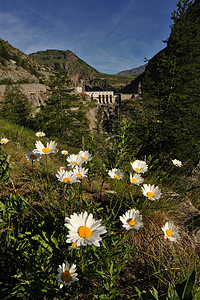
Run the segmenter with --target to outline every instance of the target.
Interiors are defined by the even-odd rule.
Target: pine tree
[[[13,122],[14,123],[26,126],[29,124],[31,114],[32,110],[32,106],[28,99],[28,97],[23,93],[18,85],[7,85],[5,91],[3,100],[1,101],[0,110],[1,117],[2,117]]]
[[[63,140],[67,140],[73,143],[77,144],[81,143],[82,135],[87,135],[88,131],[88,121],[84,111],[78,97],[71,93],[70,94],[71,90],[69,88],[69,80],[64,73],[59,70],[55,78],[54,76],[49,84],[50,90],[50,96],[46,102],[42,107],[41,105],[40,111],[36,114],[35,119],[35,125],[36,129],[44,130],[46,134],[58,137]]]

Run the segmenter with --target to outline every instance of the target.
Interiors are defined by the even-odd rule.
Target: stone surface
[[[5,66],[0,63],[0,80],[10,80],[14,82],[21,81],[25,81],[33,83],[39,83],[39,79],[34,75],[30,74],[31,73],[25,70],[25,69],[21,67],[16,65],[13,60],[6,62],[6,66]]]
[[[32,84],[21,84],[19,85],[23,93],[27,95],[29,100],[32,102],[33,106],[34,107],[38,107],[42,104],[44,104],[44,102],[47,98],[48,94],[48,87],[42,84],[34,83]],[[0,102],[3,97],[6,87],[6,85],[0,85]]]

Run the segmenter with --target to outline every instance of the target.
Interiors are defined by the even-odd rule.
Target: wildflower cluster
[[[135,171],[135,175],[130,172],[130,182],[138,186],[144,182],[144,180],[140,174],[142,173],[142,174],[146,172],[148,170],[148,166],[145,161],[137,160],[133,161],[135,162],[131,162],[131,165],[134,171]],[[153,201],[154,200],[159,199],[162,194],[160,189],[159,188],[149,184],[144,184],[142,188],[141,188],[143,195],[147,197],[151,200]],[[111,178],[119,180],[123,178],[124,176],[124,171],[123,173],[120,169],[116,169],[114,168],[108,172],[108,174]]]
[[[69,155],[66,159],[68,163],[67,167],[72,168],[72,170],[66,170],[66,167],[60,167],[59,171],[57,172],[56,176],[60,182],[69,183],[67,184],[72,184],[76,182],[80,182],[84,177],[88,177],[87,176],[88,169],[87,169],[81,166],[85,163],[87,164],[92,159],[92,155],[87,151],[81,151],[77,154],[73,154]],[[67,155],[69,151],[63,150],[61,153],[65,155]]]
[[[92,214],[85,211],[78,215],[75,213],[65,218],[66,223],[64,224],[68,230],[68,233],[66,242],[71,244],[70,249],[75,249],[79,250],[81,246],[92,245],[100,248],[100,242],[102,239],[101,235],[107,233],[106,227],[101,225],[101,220],[95,220]],[[78,155],[72,154],[67,158],[68,166],[73,168],[73,172],[71,171],[60,170],[58,175],[56,175],[60,181],[74,182],[78,182],[77,177],[81,178],[86,176],[81,168],[83,161],[83,156],[85,162],[91,159],[90,154],[86,151],[84,152],[80,151]],[[138,210],[132,208],[119,217],[123,227],[127,230],[133,229],[138,230],[143,227],[142,216]],[[136,174],[130,173],[130,181],[136,185],[142,184],[144,180],[139,173],[145,173],[149,166],[143,161],[135,160],[131,165]],[[165,238],[169,238],[170,241],[174,242],[178,241],[180,237],[178,229],[173,222],[167,222],[162,228]],[[68,285],[73,282],[75,278],[70,272],[68,262],[66,262],[67,266],[67,271],[64,270],[64,263],[62,268],[59,266],[57,278],[60,283],[61,288],[64,284]],[[160,188],[153,185],[144,184],[141,190],[143,194],[151,200],[159,199],[162,194]],[[108,175],[113,179],[120,180],[124,178],[124,172],[119,169],[114,168],[108,171]],[[76,173],[81,172],[81,177]],[[68,176],[66,180],[66,176]]]
[[[100,247],[100,243],[102,240],[102,235],[107,233],[106,227],[101,224],[102,220],[95,220],[93,214],[85,211],[78,214],[74,212],[69,217],[65,217],[65,223],[64,225],[68,231],[66,243],[70,244],[68,249],[74,249],[79,250],[86,246],[91,246]],[[89,169],[85,167],[92,159],[92,155],[87,151],[80,150],[78,154],[69,154],[67,150],[62,150],[60,154],[66,156],[66,166],[61,166],[55,175],[59,182],[68,184],[79,183],[86,177]],[[162,193],[160,187],[153,185],[144,183],[144,179],[141,175],[148,171],[148,166],[145,161],[139,160],[138,159],[130,163],[133,171],[129,173],[130,180],[130,184],[138,186],[143,185],[141,188],[141,193],[150,200],[153,201],[160,199]],[[57,268],[58,273],[55,277],[58,281],[60,287],[69,286],[73,283],[79,280],[76,270],[76,264],[70,264],[67,260]],[[142,215],[138,209],[132,208],[123,213],[119,218],[124,229],[128,231],[132,229],[138,230],[145,226]],[[44,144],[39,140],[35,144],[35,149],[28,152],[25,156],[29,162],[39,161],[43,155],[48,155],[52,153],[58,153],[57,144],[55,141],[51,141]],[[178,229],[173,222],[167,221],[161,229],[164,234],[164,238],[168,239],[172,242],[177,242],[180,238],[179,230]],[[119,169],[115,168],[108,171],[108,176],[117,182],[123,179],[126,173]],[[171,162],[176,166],[182,167],[182,162],[175,159]],[[44,132],[37,132],[36,135],[39,139],[46,136]],[[2,144],[6,144],[9,140],[6,138],[2,138],[0,142]]]

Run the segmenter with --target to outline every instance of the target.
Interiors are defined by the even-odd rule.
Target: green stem
[[[35,176],[33,164],[33,159],[32,161],[32,170],[33,182],[33,186],[35,189]]]
[[[132,233],[132,230],[130,230],[130,231],[125,233],[123,238],[119,240],[119,241],[115,246],[115,248],[119,246],[119,244],[124,243],[124,242],[127,238],[127,241]]]
[[[125,191],[127,187],[126,185],[122,191],[121,196],[120,206],[119,204],[119,206],[116,214],[115,215],[117,216],[121,207],[121,205],[123,201],[123,196]],[[114,207],[113,208],[113,212],[115,208],[118,203],[118,201],[116,201]]]
[[[103,187],[104,183],[104,178],[101,184],[100,195],[100,202],[102,199]]]
[[[48,164],[47,159],[47,155],[44,156],[46,156],[45,159],[45,165],[46,171],[45,169],[46,173],[47,175],[48,167],[47,169]]]
[[[66,217],[66,207],[65,196],[67,184],[64,184],[63,195],[63,202],[64,216],[64,221]]]
[[[84,270],[84,266],[83,253],[82,246],[81,244],[80,251],[81,263],[82,269],[82,273]]]

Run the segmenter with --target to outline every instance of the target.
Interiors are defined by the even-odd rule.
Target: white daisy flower
[[[69,164],[67,165],[73,168],[74,167],[77,165],[80,166],[82,165],[84,161],[83,161],[81,156],[74,154],[72,154],[68,156],[67,160]]]
[[[69,229],[68,239],[65,241],[68,243],[77,243],[78,248],[80,246],[92,245],[99,247],[100,245],[99,241],[103,239],[99,236],[107,232],[105,228],[105,226],[101,226],[101,220],[95,221],[97,220],[93,219],[93,214],[88,214],[85,210],[84,214],[83,212],[78,215],[75,213],[68,218],[67,216],[65,220],[68,222],[64,225]]]
[[[71,246],[67,247],[70,249],[76,249],[77,250],[81,248],[77,246],[77,243],[72,243]]]
[[[143,184],[143,187],[141,188],[144,195],[145,196],[149,198],[149,199],[153,201],[154,200],[159,199],[162,193],[161,192],[161,191],[158,186],[154,187],[156,186],[149,184]]]
[[[139,228],[143,227],[142,216],[138,210],[132,209],[130,211],[129,209],[126,213],[119,217],[121,221],[123,224],[122,226],[127,230],[134,229],[139,230]]]
[[[36,145],[35,143],[36,149],[34,149],[34,152],[42,154],[46,154],[55,153],[57,145],[58,144],[54,141],[47,142],[47,146],[45,147],[42,143],[41,141],[36,141]]]
[[[74,282],[80,280],[77,277],[78,274],[76,272],[76,265],[74,264],[71,265],[71,267],[67,260],[66,262],[61,265],[60,264],[58,269],[57,267],[58,275],[57,275],[54,277],[58,280],[60,288],[62,288],[64,286],[69,286]]]
[[[6,138],[2,138],[0,142],[2,144],[6,144],[10,141]]]
[[[111,178],[119,180],[123,178],[124,176],[124,172],[123,172],[119,169],[114,168],[111,170],[109,170],[108,174]]]
[[[78,180],[77,179],[77,178],[75,174],[70,170],[71,171],[59,170],[57,174],[56,173],[56,177],[57,177],[59,181],[64,182],[70,184],[77,182],[81,182]]]
[[[136,185],[139,185],[143,183],[144,181],[144,180],[141,176],[140,174],[136,174],[133,176],[131,172],[130,174],[130,182]]]
[[[68,151],[67,150],[63,150],[60,152],[64,155],[67,155],[68,153]]]
[[[137,160],[133,161],[135,162],[131,162],[131,165],[133,169],[136,173],[145,173],[147,171],[148,167],[148,166],[145,161]]]
[[[170,222],[166,222],[164,226],[163,225],[162,229],[165,235],[165,239],[167,239],[167,238],[172,242],[177,242],[180,238],[178,227],[172,222],[168,221]]]
[[[36,135],[38,137],[44,137],[45,135],[45,133],[43,132],[37,132]]]
[[[66,168],[64,167],[60,167],[59,170],[62,171],[64,170],[64,172]]]
[[[87,175],[86,175],[88,171],[89,170],[82,167],[76,166],[73,170],[73,172],[76,176],[77,178],[81,179],[85,177],[87,177]]]
[[[27,159],[27,160],[32,161],[36,161],[40,159],[41,157],[40,153],[36,153],[32,151],[30,151],[26,154],[25,155]]]
[[[173,162],[172,163],[177,167],[182,167],[182,162],[176,159],[175,159],[171,161]]]
[[[87,163],[87,162],[92,160],[92,155],[87,151],[80,151],[79,154],[83,161],[83,162]]]

